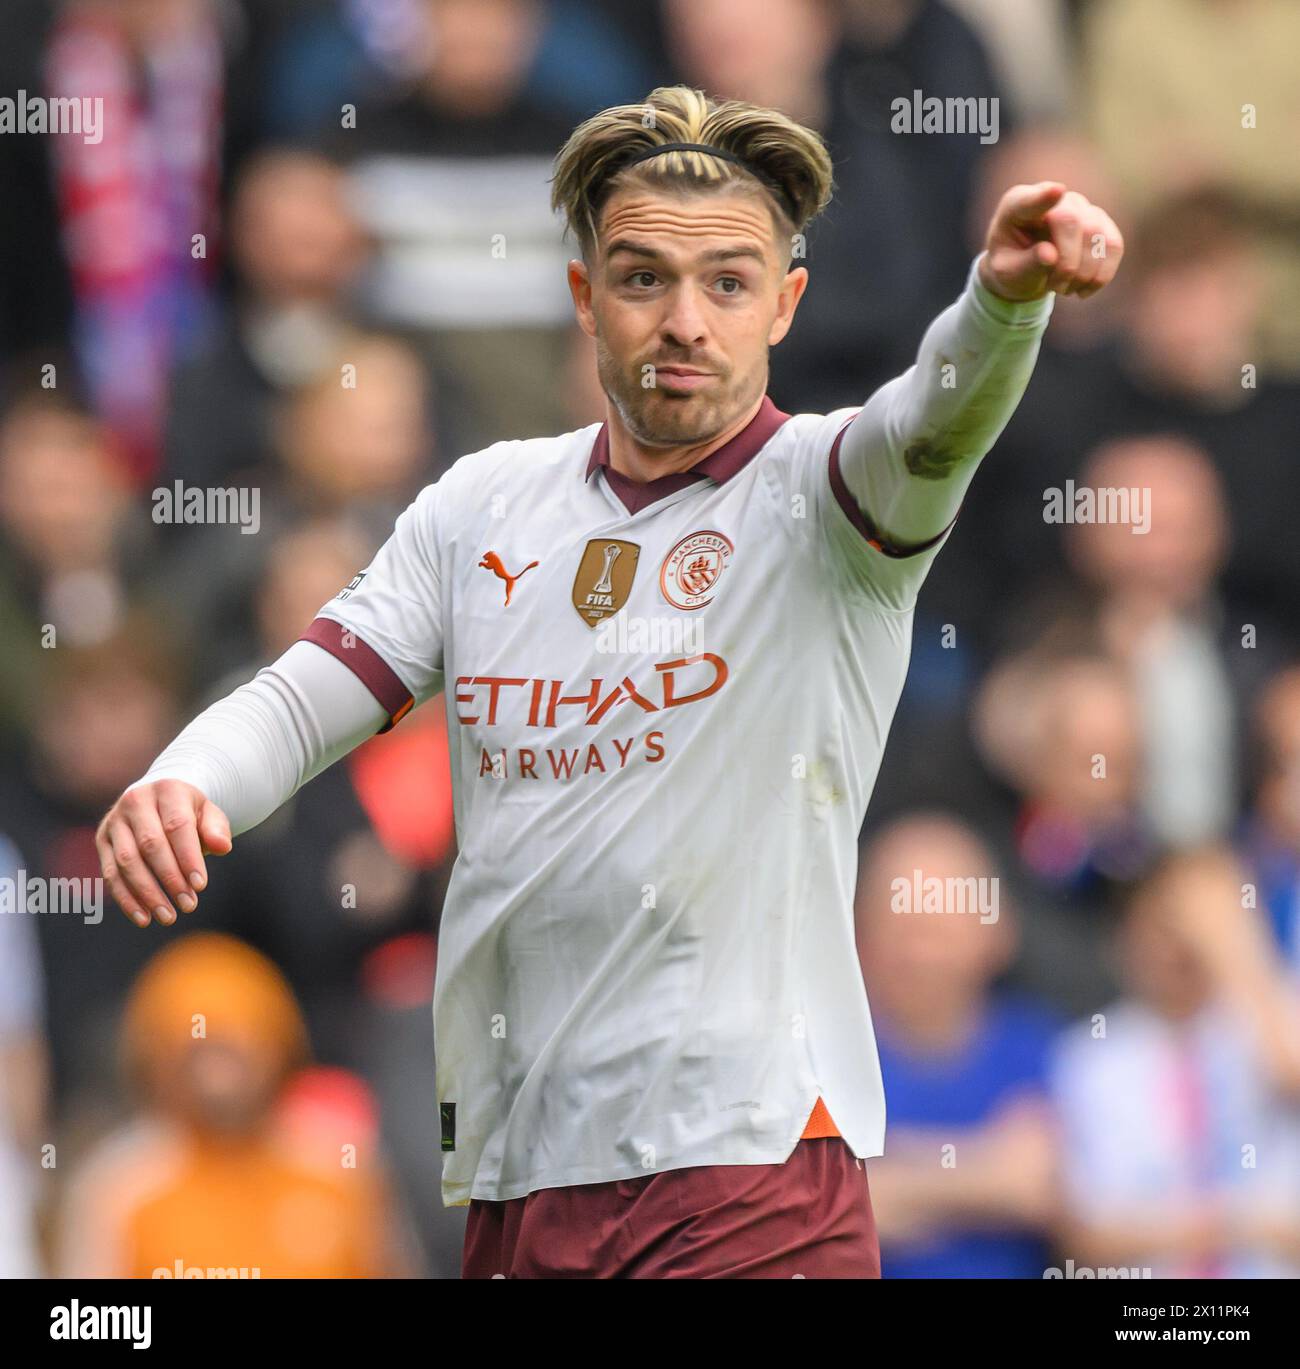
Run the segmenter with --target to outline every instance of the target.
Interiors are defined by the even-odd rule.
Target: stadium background
[[[0,93],[105,93],[105,139],[0,135],[0,875],[93,876],[96,820],[191,714],[278,654],[367,559],[412,494],[461,455],[497,439],[564,431],[602,417],[590,352],[570,320],[559,231],[546,203],[549,159],[581,116],[675,80],[780,108],[824,131],[837,165],[838,197],[808,243],[812,284],[791,337],[774,353],[772,396],[791,412],[853,405],[909,362],[925,323],[957,293],[996,195],[1013,182],[1060,178],[1109,208],[1130,248],[1117,285],[1092,302],[1059,301],[1028,396],[981,472],[920,600],[910,674],[865,832],[858,940],[883,1047],[892,1153],[870,1165],[886,1275],[1042,1277],[1045,1270],[1111,1265],[1188,1275],[1295,1273],[1300,1266],[1300,1072],[1293,1030],[1300,957],[1300,545],[1294,530],[1300,365],[1300,8],[1282,0],[246,0],[9,0],[0,19]],[[185,1265],[230,1221],[247,1237],[226,1263],[321,1273],[457,1274],[464,1211],[441,1209],[429,1000],[453,837],[440,706],[431,706],[327,772],[221,862],[194,918],[141,934],[121,918],[0,915],[0,1268],[6,1274],[123,1272],[144,1227]],[[166,1045],[169,1004],[213,1003],[215,1114],[265,1121],[283,1149],[251,1146],[239,1127],[198,1124],[186,1055]],[[1000,99],[999,137],[892,132],[891,101],[913,93]],[[154,490],[256,489],[259,530],[154,522]],[[896,915],[897,880],[995,878],[998,917]],[[1086,487],[1129,488],[1150,501],[1151,529],[1047,521],[1044,501]]]

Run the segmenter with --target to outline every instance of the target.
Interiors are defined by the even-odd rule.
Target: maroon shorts
[[[865,1167],[841,1137],[800,1140],[784,1164],[708,1166],[671,1170],[632,1179],[537,1190],[523,1197],[502,1201],[470,1201],[463,1256],[463,1278],[880,1278],[880,1256]]]

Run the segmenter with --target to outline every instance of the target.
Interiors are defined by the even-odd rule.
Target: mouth
[[[684,392],[691,392],[702,388],[715,378],[713,373],[698,370],[694,368],[677,366],[655,367],[655,379],[658,386],[671,391]]]

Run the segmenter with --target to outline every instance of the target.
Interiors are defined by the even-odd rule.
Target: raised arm
[[[889,557],[906,558],[934,547],[952,523],[977,465],[1009,420],[1027,385],[1055,294],[1092,295],[1113,278],[1124,248],[1119,230],[1105,212],[1056,181],[1012,188],[1002,198],[990,224],[984,250],[974,264],[965,292],[927,329],[914,366],[876,392],[844,430],[831,463],[841,502],[851,498],[868,539]]]

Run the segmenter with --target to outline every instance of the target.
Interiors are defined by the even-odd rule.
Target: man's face
[[[276,1051],[261,1044],[231,1036],[188,1043],[188,1048],[162,1061],[154,1084],[157,1097],[169,1110],[208,1135],[230,1137],[254,1132],[267,1118],[282,1082],[284,1065]]]
[[[670,448],[703,444],[724,432],[757,403],[767,386],[769,347],[785,336],[808,278],[804,267],[787,270],[789,251],[762,193],[743,191],[670,193],[631,188],[614,194],[602,210],[592,263],[571,262],[568,274],[581,327],[595,339],[600,383],[632,436],[644,446]]]

